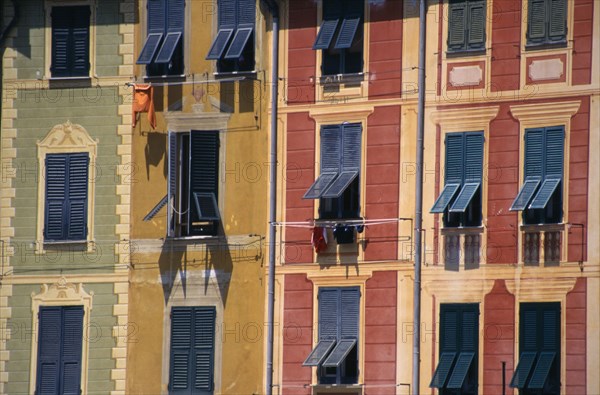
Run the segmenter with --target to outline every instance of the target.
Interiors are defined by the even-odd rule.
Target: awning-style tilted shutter
[[[533,366],[537,353],[535,352],[523,352],[520,356],[518,364],[510,383],[510,387],[515,388],[525,388],[525,384]]]
[[[456,353],[453,352],[441,353],[439,362],[429,387],[438,388],[444,388],[455,359]]]
[[[162,64],[170,62],[177,47],[182,39],[184,30],[185,8],[185,0],[148,0],[147,8],[148,22],[147,37],[139,57],[136,64],[148,64],[157,63]]]
[[[242,55],[243,51],[250,42],[255,28],[255,0],[218,0],[218,30],[210,49],[206,57],[207,60],[216,60],[225,59],[232,60],[239,59]]]
[[[303,364],[303,366],[319,366],[332,349],[336,342],[336,340],[326,339],[318,342],[318,343],[306,359]]]
[[[461,352],[458,357],[454,368],[447,385],[447,388],[452,389],[458,389],[462,388],[465,378],[469,369],[474,358],[474,352]]]

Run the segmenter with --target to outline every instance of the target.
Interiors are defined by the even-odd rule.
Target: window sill
[[[43,245],[45,246],[68,245],[80,244],[84,244],[88,243],[88,240],[63,240],[65,241],[60,240],[62,241],[43,241]]]
[[[86,88],[91,87],[91,83],[92,79],[90,76],[82,76],[80,77],[52,77],[48,79],[49,88],[53,89],[70,88]]]
[[[528,51],[533,51],[542,50],[549,49],[547,50],[554,49],[560,49],[567,48],[568,44],[566,40],[565,41],[555,42],[549,42],[530,44],[532,43],[527,43],[525,46],[525,50]]]
[[[442,235],[451,234],[479,234],[483,233],[485,227],[481,226],[474,226],[472,227],[447,227],[441,228],[441,233]]]
[[[150,82],[150,83],[155,81],[160,82],[181,82],[186,80],[186,75],[184,74],[180,74],[182,75],[171,75],[149,76],[144,76],[143,79],[146,82]]]
[[[325,86],[330,85],[334,85],[348,83],[359,83],[365,80],[365,75],[364,71],[359,73],[341,74],[326,75],[322,75],[319,79],[319,83]]]
[[[189,236],[171,237],[162,238],[167,242],[168,241],[174,242],[183,241],[206,240],[215,240],[219,238],[219,236],[217,235],[197,235],[195,236]]]
[[[313,384],[311,386],[313,390],[313,394],[332,393],[342,393],[347,394],[349,393],[358,395],[363,393],[363,384]]]
[[[240,71],[222,72],[218,72],[212,73],[216,81],[223,82],[229,82],[228,79],[233,79],[234,81],[246,79],[256,80],[258,73],[255,69],[251,71]]]
[[[487,51],[488,50],[484,48],[482,49],[463,50],[451,51],[447,51],[446,53],[446,57],[447,59],[451,59],[465,57],[473,57],[478,56],[485,55]]]
[[[558,223],[560,224],[525,224],[520,226],[520,230],[524,232],[537,232],[544,231],[542,232],[559,231],[563,231],[566,224],[562,223]]]

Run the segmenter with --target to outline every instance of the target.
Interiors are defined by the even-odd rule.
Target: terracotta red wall
[[[377,107],[368,119],[367,136],[366,200],[365,215],[369,220],[398,217],[399,182],[400,116],[400,106],[389,106],[385,107]],[[365,231],[365,237],[369,240],[365,252],[365,260],[390,260],[397,259],[397,242],[398,226],[397,222],[389,224],[369,226]]]
[[[288,120],[286,138],[286,152],[287,156],[285,174],[286,200],[285,205],[286,209],[285,216],[286,221],[305,221],[314,217],[314,200],[301,198],[315,180],[315,123],[306,112],[288,114]],[[310,243],[311,234],[308,228],[287,227],[284,244],[286,263],[305,263],[314,261]]]
[[[487,238],[487,262],[492,264],[497,263],[516,263],[517,255],[516,245],[518,213],[508,211],[519,190],[518,177],[522,164],[519,163],[519,123],[509,114],[509,104],[502,104],[497,117],[490,123],[490,132],[488,144],[489,150],[489,159],[487,163],[488,173],[487,185],[488,191],[488,198],[487,223],[488,227]]]
[[[372,277],[366,283],[365,318],[365,369],[364,374],[365,394],[379,395],[396,394],[396,340],[397,326],[396,322],[397,286],[397,273],[393,271],[385,272],[374,272]]]
[[[588,84],[591,82],[592,62],[593,21],[594,5],[594,0],[575,0],[574,10],[573,45],[573,62],[572,85]]]
[[[572,262],[585,261],[587,258],[587,247],[586,243],[587,237],[584,237],[587,231],[588,181],[589,136],[590,112],[590,105],[588,96],[581,99],[581,104],[578,113],[571,119],[570,144],[570,158],[568,191],[569,195],[568,209],[569,213],[568,222],[583,224],[583,228],[577,226],[573,226],[569,229],[568,250],[568,260]]]
[[[574,395],[582,394],[586,394],[586,304],[587,300],[586,289],[586,278],[579,278],[573,290],[567,294],[566,305],[566,337],[562,337],[566,339],[566,361],[561,362],[566,364],[566,393]]]
[[[514,371],[514,354],[515,332],[514,324],[515,310],[515,297],[507,291],[504,280],[496,280],[490,293],[485,296],[484,307],[483,350],[484,355],[483,368],[483,383],[480,383],[480,392],[484,394],[497,395],[502,394],[502,361],[506,361],[506,393],[513,393],[508,385]]]
[[[284,286],[283,334],[282,394],[311,394],[310,387],[305,389],[304,385],[311,382],[311,368],[301,366],[312,349],[313,307],[313,285],[304,274],[285,275]]]
[[[370,18],[369,67],[369,97],[373,99],[400,97],[401,87],[401,74],[402,64],[401,60],[402,50],[402,1],[389,1],[370,5]]]
[[[296,0],[286,3],[289,5],[288,56],[287,100],[288,104],[300,104],[313,103],[315,98],[314,84],[311,80],[315,74],[316,66],[316,54],[312,47],[316,38],[317,30],[317,2],[310,0]]]
[[[492,50],[491,73],[491,91],[515,90],[519,88],[520,56],[521,18],[521,2],[513,0],[494,0],[492,26]]]

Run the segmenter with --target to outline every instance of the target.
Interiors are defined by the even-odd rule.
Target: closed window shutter
[[[59,391],[60,367],[61,337],[62,318],[61,307],[50,307],[42,306],[39,311],[38,354],[37,370],[36,389],[36,393],[40,395],[45,394],[57,394]]]
[[[549,16],[550,14],[548,31],[549,35],[549,40],[553,42],[557,42],[564,41],[566,36],[566,24],[567,4],[567,0],[550,0],[550,5]]]
[[[191,368],[190,350],[192,346],[192,329],[193,311],[191,307],[180,307],[176,308],[172,308],[171,317],[171,342],[170,365],[170,378],[169,382],[171,393],[189,393],[192,366]]]
[[[340,314],[339,303],[339,289],[321,289],[319,292],[319,340],[328,339],[338,339],[338,318]]]
[[[521,342],[520,351],[538,351],[538,342],[539,338],[538,331],[538,314],[536,309],[532,308],[526,308],[522,306],[521,319]]]
[[[542,331],[542,335],[543,339],[540,343],[541,351],[547,351],[560,352],[560,310],[557,304],[547,304],[543,309],[541,313]]]
[[[358,288],[340,289],[340,303],[341,301],[340,310],[341,314],[340,319],[340,323],[341,327],[339,333],[339,337],[342,339],[358,339],[359,325],[359,308],[360,292]]]
[[[465,2],[451,2],[449,6],[449,23],[448,44],[448,48],[450,51],[457,50],[461,50],[465,48],[465,35],[467,20],[467,6]]]
[[[459,324],[458,319],[459,312],[453,307],[448,306],[441,312],[440,325],[443,329],[441,332],[442,337],[440,340],[440,347],[441,352],[454,352],[458,351]]]
[[[255,10],[256,0],[237,0],[238,27],[250,26],[254,26],[255,22]]]
[[[465,211],[481,185],[483,160],[483,148],[484,138],[483,133],[463,133],[464,168],[463,175],[463,184],[461,190],[456,199],[450,208],[450,212],[465,212]]]
[[[65,154],[52,154],[46,156],[45,163],[45,180],[46,184],[45,193],[45,214],[44,237],[46,241],[64,240],[66,235],[65,225],[65,221],[67,210],[67,176],[68,156]]]
[[[233,1],[231,3],[237,3],[237,7],[236,30],[229,48],[225,55],[225,59],[237,59],[241,57],[244,50],[248,45],[254,46],[253,39],[252,39],[254,30],[256,15],[256,0],[237,0],[237,2]]]
[[[214,307],[198,307],[194,309],[194,334],[193,359],[192,361],[194,369],[193,382],[193,388],[197,391],[202,391],[209,392],[213,390],[214,354],[215,332],[215,324],[216,312]]]
[[[190,173],[190,203],[195,200],[194,193],[210,193],[217,197],[218,189],[219,146],[219,133],[215,131],[192,131],[190,134],[190,161],[189,165]],[[200,215],[195,205],[193,205],[192,214],[192,221],[196,221],[200,219]]]
[[[327,198],[336,198],[342,195],[346,189],[358,175],[360,170],[361,152],[361,136],[362,128],[361,124],[343,124],[341,126],[338,145],[341,158],[337,160],[337,164],[339,171],[338,176],[324,192],[322,197]],[[326,153],[332,157],[327,160],[332,160],[334,153]],[[334,167],[332,162],[331,167]]]
[[[167,234],[169,238],[174,236],[175,203],[177,187],[177,172],[178,168],[177,163],[177,148],[178,134],[170,131],[168,133],[168,192],[167,205],[168,203],[167,212]]]
[[[547,17],[546,0],[529,0],[528,37],[528,43],[535,44],[543,43],[546,38],[546,25]]]
[[[544,129],[530,129],[526,131],[525,140],[525,178],[540,178],[544,175],[542,173],[543,165],[543,141]]]
[[[67,240],[84,240],[87,236],[87,213],[88,191],[88,179],[89,157],[87,153],[83,154],[69,154],[68,177],[68,221]]]
[[[76,7],[70,7],[74,10],[71,15],[72,31],[72,49],[73,53],[71,69],[71,76],[85,76],[89,75],[90,63],[89,57],[90,37],[89,33],[90,21],[90,8],[87,6],[80,6]]]
[[[545,154],[544,169],[546,178],[562,178],[563,171],[564,149],[564,131],[563,127],[552,127],[546,129],[545,138]]]
[[[461,133],[459,134],[446,134],[446,141],[445,176],[445,183],[462,183],[463,179],[464,155],[464,148],[463,139],[464,135]]]
[[[321,173],[338,172],[341,164],[342,131],[341,126],[339,125],[328,125],[321,128]]]
[[[485,1],[468,2],[469,15],[468,40],[468,49],[483,49],[485,46],[485,33],[486,11],[486,6]]]
[[[68,11],[69,7],[53,7],[51,12],[52,20],[52,58],[51,71],[53,77],[68,77],[70,74],[69,66],[71,58],[71,49],[70,40],[72,32],[71,31],[71,22]]]
[[[63,390],[61,393],[65,395],[80,395],[81,367],[82,350],[83,332],[83,321],[84,311],[82,306],[63,307],[63,330],[62,353],[62,377],[61,381]]]

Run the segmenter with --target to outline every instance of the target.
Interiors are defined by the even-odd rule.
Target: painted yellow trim
[[[96,165],[97,149],[98,139],[94,140],[82,126],[68,121],[66,123],[57,125],[52,128],[42,140],[38,140],[37,144],[38,152],[38,189],[36,243],[36,253],[44,254],[45,250],[43,232],[44,226],[45,204],[45,159],[48,154],[67,153],[89,153],[89,159],[87,217],[87,226],[88,230],[86,242],[88,251],[92,251],[94,247],[94,224]]]
[[[32,327],[35,333],[39,333],[39,322],[38,313],[41,306],[75,306],[82,305],[84,310],[83,325],[83,334],[81,364],[81,394],[87,394],[88,374],[88,365],[89,343],[86,339],[90,339],[90,314],[92,307],[93,291],[87,293],[83,288],[82,283],[76,284],[67,282],[66,278],[62,277],[57,282],[50,285],[45,283],[41,285],[40,293],[31,295],[32,301]],[[38,341],[31,341],[30,387],[30,393],[35,394],[37,375]]]
[[[431,113],[430,117],[433,122],[440,126],[441,131],[440,142],[440,150],[439,165],[442,172],[445,167],[445,138],[446,134],[454,132],[468,132],[483,131],[484,135],[482,181],[482,229],[480,243],[480,251],[479,266],[484,265],[487,261],[487,255],[485,247],[487,239],[488,199],[488,188],[487,181],[489,178],[489,147],[490,123],[497,115],[499,110],[499,106],[486,107],[467,109],[455,109],[435,111]],[[459,268],[464,268],[464,260],[465,256],[464,251],[465,245],[464,234],[467,232],[462,232],[460,239],[461,249],[459,264]],[[441,255],[443,261],[444,243],[444,237],[438,237],[438,250]],[[452,228],[444,228],[440,221],[440,229],[450,229],[460,233],[460,229]],[[442,179],[440,176],[440,193],[443,187],[441,185]],[[433,203],[432,201],[430,206],[425,206],[430,208]]]
[[[515,105],[510,107],[511,114],[518,120],[520,125],[519,164],[519,188],[523,185],[524,171],[522,170],[524,166],[525,154],[524,141],[526,129],[541,127],[558,126],[564,126],[565,131],[563,173],[563,218],[562,223],[569,223],[569,212],[568,207],[569,199],[568,188],[569,184],[570,144],[570,125],[571,117],[577,113],[581,103],[580,101],[566,101],[559,102],[535,104]],[[568,239],[569,233],[567,229],[562,232],[561,264],[566,262],[568,257]],[[517,243],[518,257],[518,262],[523,262],[523,231],[519,231]],[[522,215],[518,215],[519,226],[523,225]],[[543,265],[542,257],[540,257],[540,265]]]
[[[97,0],[46,0],[44,5],[45,15],[45,64],[44,75],[45,79],[52,79],[51,67],[52,57],[52,21],[51,17],[52,7],[61,6],[69,6],[86,5],[90,7],[90,11],[89,40],[89,62],[90,64],[89,77],[96,77],[96,14]]]

